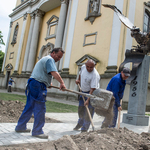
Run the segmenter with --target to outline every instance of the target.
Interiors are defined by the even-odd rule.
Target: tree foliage
[[[5,53],[0,50],[0,73],[1,71],[3,62],[4,56]],[[1,30],[0,33],[0,45],[5,45],[4,41],[3,40],[3,36]]]
[[[0,43],[1,45],[5,45],[4,41],[3,40],[3,36],[1,30],[0,32]]]
[[[1,71],[3,62],[4,56],[5,53],[0,50],[0,73]]]

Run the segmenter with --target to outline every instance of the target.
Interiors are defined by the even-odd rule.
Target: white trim
[[[129,10],[129,14],[128,17],[130,21],[134,24],[135,14],[136,0],[130,0]],[[131,37],[131,33],[130,29],[127,28],[126,41],[125,50],[126,52],[126,49],[131,49],[132,48],[133,38]],[[128,63],[124,66],[130,68],[130,63]],[[125,55],[124,56],[125,58]]]
[[[80,0],[73,0],[72,6],[71,17],[69,28],[68,36],[67,41],[66,51],[65,55],[64,66],[63,68],[69,68],[70,59],[72,47],[73,40],[75,27],[76,17],[78,5],[78,1]]]
[[[69,20],[71,8],[72,0],[69,1],[69,6],[67,16],[65,28],[63,40],[63,42],[62,46],[63,50],[65,50],[66,44],[67,34],[68,30]],[[59,70],[63,69],[62,68],[63,61],[64,59],[64,55],[60,61],[59,66]]]
[[[121,22],[115,12],[114,11],[114,15],[112,29],[111,39],[110,48],[109,55],[108,66],[117,66],[118,56],[119,46],[120,38],[121,26]],[[123,9],[124,0],[117,0],[115,1],[115,5],[121,12]]]
[[[19,46],[18,50],[16,63],[15,66],[15,70],[13,71],[18,71],[20,58],[22,48],[24,36],[25,32],[25,28],[27,20],[24,20],[23,23],[22,31],[21,34]]]
[[[128,17],[130,21],[134,24],[135,14],[136,0],[130,0],[129,10],[129,14]],[[126,40],[125,51],[127,49],[131,49],[132,45],[133,38],[131,37],[131,33],[130,29],[127,28]]]

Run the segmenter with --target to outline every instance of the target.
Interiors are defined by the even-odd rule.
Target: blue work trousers
[[[113,129],[116,125],[118,114],[118,106],[115,104],[114,103],[113,110],[114,115],[112,123],[109,127],[113,127]]]
[[[27,90],[26,88],[26,93],[27,99],[25,107],[18,121],[18,123],[15,129],[16,131],[19,130],[25,130],[27,129],[26,125],[27,123],[30,119],[32,115],[33,113],[34,115],[34,121],[32,133],[33,137],[35,135],[43,134],[44,133],[42,129],[45,123],[45,116],[46,108],[45,104],[46,100],[47,91],[46,87],[44,83],[41,83],[32,78],[31,77],[28,81]]]
[[[89,128],[91,122],[87,111],[85,105],[84,107],[84,102],[82,97],[80,94],[79,100],[78,115],[79,115],[78,124],[82,126],[81,131],[84,130],[86,130],[86,132]],[[92,118],[93,118],[94,112],[94,107],[92,107],[92,105],[90,103],[90,101],[88,107]],[[89,98],[85,97],[84,97],[85,101]],[[82,92],[85,93],[90,93],[88,92]]]

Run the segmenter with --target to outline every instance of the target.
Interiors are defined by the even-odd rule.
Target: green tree
[[[4,56],[5,53],[0,50],[0,73],[1,71],[3,62]]]
[[[3,62],[4,56],[5,53],[0,50],[0,73],[1,71]],[[0,45],[6,45],[5,44],[3,40],[3,36],[1,30],[0,32]],[[1,49],[1,46],[0,47]]]
[[[0,43],[1,45],[5,45],[4,41],[3,40],[3,36],[1,30],[0,32]]]

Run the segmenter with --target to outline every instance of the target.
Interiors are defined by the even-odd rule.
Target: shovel
[[[82,95],[82,96],[90,98],[91,105],[96,108],[99,109],[100,107],[104,109],[104,110],[108,110],[110,103],[113,97],[113,93],[109,91],[103,89],[99,89],[93,90],[95,91],[91,94],[93,95],[89,94],[80,92],[71,90],[69,89],[64,89],[62,90],[66,91],[80,95]],[[50,87],[58,89],[60,89],[59,87],[55,86],[50,86]]]

